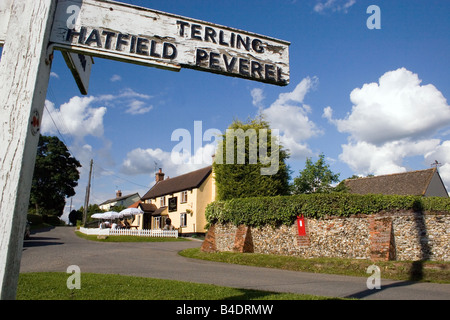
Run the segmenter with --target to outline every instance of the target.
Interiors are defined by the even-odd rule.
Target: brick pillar
[[[216,244],[215,230],[215,226],[216,225],[212,224],[209,229],[205,237],[205,239],[201,247],[201,251],[206,252],[215,252],[217,251]]]
[[[370,258],[375,261],[378,260],[388,261],[389,260],[395,260],[395,245],[393,231],[392,218],[388,217],[383,217],[369,216],[369,230],[370,234],[369,238],[370,248]]]
[[[250,253],[254,252],[254,250],[251,232],[251,228],[247,226],[243,225],[239,225],[236,231],[235,240],[233,248],[233,252],[234,251],[245,253],[244,252]]]

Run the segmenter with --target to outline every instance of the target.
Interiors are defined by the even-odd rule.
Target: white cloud
[[[146,94],[139,93],[130,88],[126,88],[116,95],[111,94],[99,96],[98,99],[107,102],[110,106],[126,107],[125,112],[132,115],[141,115],[147,113],[153,109],[153,105],[148,105],[148,101],[153,97]]]
[[[336,126],[339,132],[350,134],[347,144],[343,145],[340,160],[348,164],[353,171],[358,174],[385,174],[399,172],[403,172],[407,170],[403,162],[407,157],[423,156],[427,167],[436,159],[443,163],[442,170],[442,175],[447,185],[450,184],[450,142],[446,141],[442,143],[436,136],[442,130],[448,130],[450,121],[450,107],[441,92],[433,84],[422,85],[418,75],[403,68],[387,72],[381,76],[378,83],[369,83],[353,90],[350,95],[350,99],[353,104],[351,112],[343,119],[334,119],[332,107],[324,108],[323,116]]]
[[[358,141],[364,141],[376,144],[380,144],[401,139],[414,137],[418,138],[427,136],[448,125],[450,121],[450,109],[442,93],[431,84],[423,85],[417,75],[403,68],[385,73],[379,80],[379,83],[364,84],[362,88],[355,88],[350,95],[350,99],[353,104],[352,111],[345,119],[333,120],[331,107],[324,109],[324,116],[336,125],[339,131],[350,133],[352,138]]]
[[[57,78],[55,79],[60,79],[59,75],[57,73],[53,72],[51,72],[50,75],[50,77]]]
[[[114,74],[110,79],[111,82],[115,82],[123,80],[122,79],[120,75]]]
[[[144,102],[139,100],[133,100],[128,104],[128,108],[125,112],[133,115],[137,115],[144,114],[152,110],[153,108],[153,106],[146,106],[148,105]]]
[[[102,137],[104,132],[103,122],[103,118],[107,111],[106,107],[93,107],[95,97],[81,97],[75,96],[69,100],[69,102],[62,104],[58,110],[51,101],[46,100],[45,105],[46,106],[41,126],[41,130],[43,134],[57,134],[59,132],[64,135],[70,135],[80,140],[89,135],[97,137]],[[56,129],[54,121],[58,127]]]
[[[159,148],[154,149],[150,148],[145,149],[137,148],[128,153],[126,159],[122,162],[121,172],[125,174],[134,175],[145,174],[149,174],[153,175],[155,171],[155,166],[158,168],[162,168],[166,176],[173,177],[199,169],[212,164],[212,155],[215,153],[216,143],[207,144],[197,150],[193,155],[188,152],[180,153],[175,153],[163,150]]]
[[[252,99],[253,97],[252,104],[256,107],[258,107],[261,111],[262,106],[262,102],[265,98],[263,90],[259,88],[256,88],[252,90],[251,93]]]
[[[366,175],[371,174],[379,175],[384,174],[403,172],[408,171],[403,165],[403,160],[407,157],[419,156],[432,151],[437,148],[440,142],[438,138],[418,141],[403,140],[388,142],[379,146],[363,141],[359,141],[355,143],[349,143],[342,146],[343,150],[339,157],[340,160],[348,164],[351,169],[358,174]]]
[[[308,116],[312,112],[311,107],[303,103],[305,96],[310,90],[314,89],[318,82],[317,78],[311,78],[307,77],[298,84],[293,91],[280,94],[277,100],[269,107],[263,110],[262,113],[267,121],[270,123],[272,129],[280,129],[280,141],[283,146],[289,150],[292,158],[301,159],[312,155],[312,152],[305,141],[314,136],[322,134],[322,132]]]
[[[450,191],[450,140],[446,140],[440,145],[432,151],[425,154],[425,159],[426,163],[430,165],[437,160],[441,165],[439,168],[439,172],[441,177],[445,184],[448,191]]]
[[[320,13],[322,13],[326,11],[338,12],[342,12],[347,13],[349,8],[355,4],[357,0],[327,0],[325,1],[319,0],[314,7],[314,11]]]

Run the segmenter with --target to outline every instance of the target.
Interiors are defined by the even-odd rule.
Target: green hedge
[[[206,218],[209,224],[216,223],[231,223],[235,225],[259,226],[270,225],[275,226],[283,224],[290,225],[295,222],[296,216],[302,214],[306,217],[319,218],[326,215],[343,216],[349,216],[355,214],[373,214],[382,211],[413,210],[420,211],[441,211],[450,212],[450,198],[410,196],[366,195],[361,195],[341,193],[333,193],[329,194],[307,194],[287,196],[242,198],[225,201],[216,201],[209,204],[206,209]]]

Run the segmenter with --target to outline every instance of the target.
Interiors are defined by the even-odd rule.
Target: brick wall
[[[226,251],[249,252],[303,256],[301,257],[330,257],[355,258],[377,260],[419,260],[426,259],[440,261],[450,261],[450,213],[422,213],[406,211],[393,213],[385,212],[374,215],[357,215],[349,217],[340,217],[332,216],[319,219],[305,219],[306,235],[299,236],[297,223],[290,226],[252,228],[245,226],[236,227],[230,224],[223,225],[219,224],[212,225],[202,246],[203,251]]]

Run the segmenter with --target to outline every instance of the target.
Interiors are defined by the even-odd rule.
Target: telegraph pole
[[[93,164],[93,159],[91,159],[90,163],[90,167],[88,184],[86,190],[85,202],[83,215],[83,219],[82,223],[84,227],[86,227],[87,215],[88,208],[89,202],[90,193],[91,179]]]

